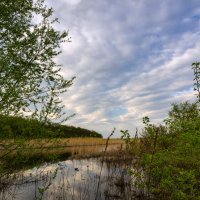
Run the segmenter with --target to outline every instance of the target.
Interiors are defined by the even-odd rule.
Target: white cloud
[[[58,16],[61,22],[58,28],[69,30],[73,42],[63,45],[63,54],[57,60],[64,65],[63,72],[66,78],[76,75],[77,78],[67,94],[63,98],[68,109],[72,112],[76,112],[77,116],[70,121],[68,123],[102,132],[106,137],[113,127],[133,130],[137,126],[141,126],[141,117],[148,115],[156,121],[161,121],[166,116],[172,102],[176,101],[192,99],[192,94],[191,89],[193,82],[193,73],[190,67],[191,63],[199,59],[200,45],[199,20],[197,20],[199,13],[198,7],[200,2],[193,0],[184,3],[180,0],[175,1],[171,0],[161,1],[162,0],[139,1],[127,0],[123,1],[117,0],[113,3],[105,0],[99,1],[90,0],[64,1],[56,2],[48,0],[49,4],[53,6],[56,11],[55,15]]]

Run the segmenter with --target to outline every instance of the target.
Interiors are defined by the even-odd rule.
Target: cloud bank
[[[200,0],[194,0],[187,1],[181,0],[148,0],[119,0],[111,1],[103,0],[99,1],[95,0],[62,0],[58,1],[48,0],[47,3],[55,9],[54,15],[59,18],[60,22],[58,28],[61,30],[69,30],[72,42],[64,44],[62,47],[63,52],[56,62],[63,64],[63,73],[66,78],[76,76],[77,78],[72,86],[63,98],[64,102],[69,113],[75,112],[76,116],[66,123],[69,124],[83,127],[101,132],[106,137],[115,126],[117,129],[116,137],[120,136],[119,131],[122,129],[129,129],[133,134],[136,127],[141,127],[142,117],[147,115],[151,118],[153,122],[159,123],[165,118],[170,108],[171,103],[180,101],[191,100],[195,98],[193,90],[193,73],[191,69],[191,63],[199,60],[200,44]]]

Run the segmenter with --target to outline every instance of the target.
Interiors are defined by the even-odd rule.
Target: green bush
[[[157,126],[150,123],[148,117],[144,118],[144,122],[145,126],[143,136],[140,140],[140,151],[138,154],[138,159],[134,167],[136,169],[131,173],[136,177],[135,186],[138,189],[146,196],[150,199],[189,200],[187,199],[200,200],[200,125],[200,113],[198,107],[198,103],[190,103],[186,102],[179,104],[173,104],[171,111],[169,112],[169,116],[167,120],[165,120],[166,124],[165,126]]]

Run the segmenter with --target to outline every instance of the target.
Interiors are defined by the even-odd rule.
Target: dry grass
[[[105,145],[106,143],[106,139],[98,138],[57,138],[55,139],[34,139],[22,141],[22,140],[0,140],[0,147],[7,146],[11,145],[9,146],[15,145],[22,144],[27,148],[47,148],[66,147],[73,147],[86,146],[90,146]],[[119,139],[110,139],[108,143],[109,145],[120,144],[124,144],[123,140]]]
[[[1,140],[0,143],[0,147],[2,143],[3,144],[7,146],[11,145],[10,146],[13,150],[9,148],[5,150],[1,149],[0,151],[0,155],[4,154],[10,150],[10,154],[15,154],[18,150],[16,148],[17,146],[21,148],[23,152],[23,154],[30,155],[37,155],[41,154],[45,155],[52,154],[58,155],[65,154],[71,154],[71,158],[78,158],[89,157],[98,156],[102,155],[102,154],[105,149],[106,139],[98,138],[60,138],[58,139],[36,139],[23,141],[19,143],[13,140]],[[120,139],[110,139],[108,143],[108,145],[107,152],[111,154],[115,154],[121,150],[124,146],[124,142]]]
[[[61,147],[65,146],[69,147],[80,146],[88,146],[105,145],[106,143],[106,139],[98,138],[60,138],[56,139],[38,139],[30,140],[26,141],[26,143],[30,148],[30,146],[35,147],[41,147],[39,146],[48,147]],[[123,144],[123,141],[120,139],[110,139],[109,142],[109,144]]]
[[[63,138],[61,138],[57,139],[49,139],[35,140],[27,141],[28,143],[28,147],[33,148],[35,152],[39,150],[35,149],[38,148],[42,150],[42,152],[47,153],[53,153],[57,154],[68,153],[66,152],[71,153],[72,157],[88,157],[97,156],[101,155],[105,148],[106,140],[107,139],[97,138],[67,138],[69,139]],[[121,139],[110,139],[108,145],[108,152],[115,152],[119,150],[121,150],[120,149],[124,143]]]

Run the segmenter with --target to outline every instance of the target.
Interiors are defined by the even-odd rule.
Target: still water
[[[12,177],[9,183],[1,193],[0,198],[2,200],[38,200],[42,199],[47,200],[92,200],[121,199],[126,200],[133,199],[132,194],[131,176],[127,173],[129,166],[123,162],[117,161],[112,161],[112,159],[108,159],[102,163],[102,158],[89,158],[91,159],[68,160],[52,164],[46,164],[38,168],[34,168],[23,172],[18,173]]]

